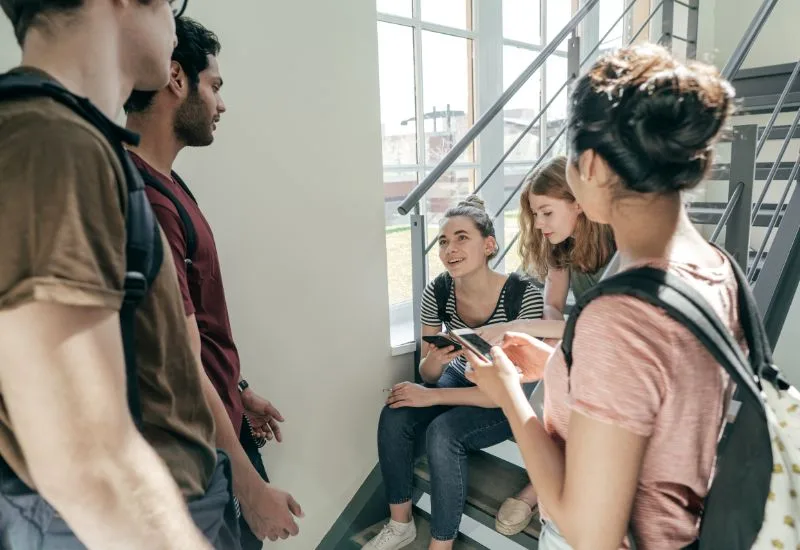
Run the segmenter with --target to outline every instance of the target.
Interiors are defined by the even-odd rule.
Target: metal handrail
[[[751,284],[754,282],[756,273],[760,259],[766,248],[767,244],[780,216],[789,191],[800,169],[800,153],[797,159],[790,174],[787,184],[784,189],[779,202],[776,207],[775,211],[772,216],[766,232],[763,238],[755,259],[747,274],[748,280]]]
[[[723,227],[725,226],[741,196],[744,186],[743,182],[739,182],[728,202],[719,222],[715,228],[710,238],[711,243],[715,243],[720,234]]]
[[[521,133],[513,143],[475,189],[473,192],[478,193],[487,183],[524,138],[541,118],[550,106],[555,100],[568,86],[573,79],[570,75],[537,115]],[[610,27],[588,54],[580,62],[579,71],[591,57],[600,47],[606,39],[635,4],[639,0],[632,0],[617,19]]]
[[[566,25],[545,47],[528,67],[503,93],[500,97],[487,111],[467,132],[423,180],[411,192],[398,207],[398,212],[404,215],[417,205],[424,195],[455,162],[477,137],[493,120],[516,93],[543,64],[557,48],[599,2],[599,0],[587,0]]]
[[[528,177],[539,164],[543,161],[546,156],[566,131],[567,124],[565,123],[544,152],[540,156],[526,173],[520,182],[515,188],[492,219],[496,220],[519,191]],[[627,45],[633,44],[640,34],[662,7],[664,2],[662,0],[654,7],[648,17],[633,36],[629,40]],[[509,252],[518,239],[520,233],[517,233],[499,256],[498,260],[495,264],[495,269]],[[598,44],[581,62],[581,68],[608,35],[608,32],[598,43]],[[436,241],[434,240],[426,250],[426,253],[430,251]],[[612,30],[617,23],[611,26]],[[569,79],[565,84],[565,86],[569,83]]]
[[[722,77],[729,81],[737,74],[763,26],[778,1],[779,0],[764,0],[739,43],[721,72]]]
[[[782,109],[784,103],[797,76],[800,71],[800,60],[798,60],[783,90],[767,124],[764,129],[762,135],[757,144],[756,153],[756,157],[760,153],[767,140],[775,122]]]
[[[786,136],[783,141],[777,157],[770,171],[757,201],[753,208],[751,215],[751,224],[755,222],[760,209],[765,199],[766,195],[777,172],[780,164],[788,146],[794,135],[796,129],[800,120],[800,110],[799,108]]]
[[[740,68],[776,4],[778,0],[764,0],[756,14],[740,40],[731,56],[721,72],[721,76],[730,82],[737,75]],[[718,223],[714,230],[716,232],[721,229],[722,225]]]

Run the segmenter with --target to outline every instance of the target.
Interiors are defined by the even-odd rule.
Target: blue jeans
[[[389,504],[400,504],[410,501],[412,497],[414,461],[427,452],[431,478],[431,534],[434,539],[444,541],[456,539],[466,498],[467,484],[467,454],[499,443],[511,437],[510,426],[501,409],[464,406],[435,406],[424,408],[384,408],[381,414],[378,431],[378,447],[380,464]],[[458,368],[448,367],[436,384],[427,387],[456,388],[473,386]]]

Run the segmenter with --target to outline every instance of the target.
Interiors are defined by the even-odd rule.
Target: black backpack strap
[[[141,410],[136,363],[135,338],[135,312],[158,273],[163,259],[163,251],[160,230],[146,197],[143,183],[123,146],[123,142],[134,143],[136,136],[117,126],[98,110],[88,99],[76,96],[55,82],[31,72],[15,72],[0,75],[0,101],[15,100],[38,97],[47,97],[59,102],[80,116],[100,131],[111,146],[120,161],[124,173],[127,193],[126,230],[126,269],[123,304],[120,313],[120,324],[124,348],[128,399],[129,407],[132,417],[137,426],[141,428]]]
[[[601,296],[616,295],[625,295],[632,296],[662,309],[672,318],[683,325],[693,333],[726,370],[738,386],[749,389],[753,395],[758,396],[760,391],[756,384],[755,374],[748,359],[702,295],[677,276],[652,267],[643,267],[636,269],[625,271],[599,283],[583,295],[572,311],[566,325],[561,345],[569,373],[572,367],[572,349],[577,321],[581,313],[591,301]]]
[[[577,318],[590,301],[600,296],[622,294],[635,297],[660,308],[692,332],[736,383],[735,399],[741,404],[733,423],[727,423],[717,449],[717,461],[714,480],[705,501],[697,549],[706,550],[721,548],[750,548],[761,528],[772,474],[772,453],[766,415],[754,366],[765,364],[764,349],[758,343],[763,326],[757,315],[749,287],[739,269],[737,273],[741,321],[749,342],[755,342],[748,359],[703,296],[677,276],[654,268],[646,267],[624,272],[603,281],[583,295],[568,319],[562,346],[569,373],[572,363],[572,346]],[[741,498],[742,493],[749,496],[745,499]]]
[[[513,272],[508,275],[508,279],[506,284],[504,296],[504,307],[507,320],[512,321],[517,319],[520,313],[526,290],[527,290],[530,280],[517,272]]]
[[[452,287],[452,278],[449,273],[445,271],[436,277],[433,282],[434,295],[436,299],[438,316],[443,323],[449,323],[451,320],[449,313],[447,311],[447,305]]]
[[[140,427],[142,422],[137,370],[136,337],[136,310],[148,292],[160,269],[163,259],[163,246],[160,229],[147,197],[143,182],[138,176],[138,172],[125,151],[123,163],[128,183],[128,194],[126,224],[127,241],[126,246],[126,260],[125,295],[120,314],[120,323],[125,356],[128,402],[134,422]]]
[[[182,224],[186,241],[186,257],[184,258],[187,268],[193,265],[196,257],[197,241],[196,231],[190,215],[182,203],[175,195],[162,181],[145,170],[140,170],[140,173],[146,185],[154,189],[167,198],[173,204],[176,209]],[[173,176],[176,180],[192,199],[194,201],[193,196],[180,178],[173,172]]]

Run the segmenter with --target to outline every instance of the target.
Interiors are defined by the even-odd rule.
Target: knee
[[[395,409],[385,406],[381,412],[378,428],[378,436],[379,440],[387,438],[395,438],[402,434],[406,433],[412,426],[412,419],[409,408],[399,408]]]
[[[432,422],[428,428],[426,434],[426,446],[430,462],[452,460],[453,457],[458,454],[463,447],[454,428],[448,420],[447,415],[443,415]]]

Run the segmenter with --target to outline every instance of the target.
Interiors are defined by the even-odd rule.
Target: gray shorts
[[[37,493],[33,492],[19,479],[5,462],[0,459],[0,550],[87,550],[58,513]],[[196,525],[217,550],[239,549],[239,528],[231,495],[231,479],[230,461],[225,453],[219,452],[217,465],[204,496],[188,503],[189,511]]]

